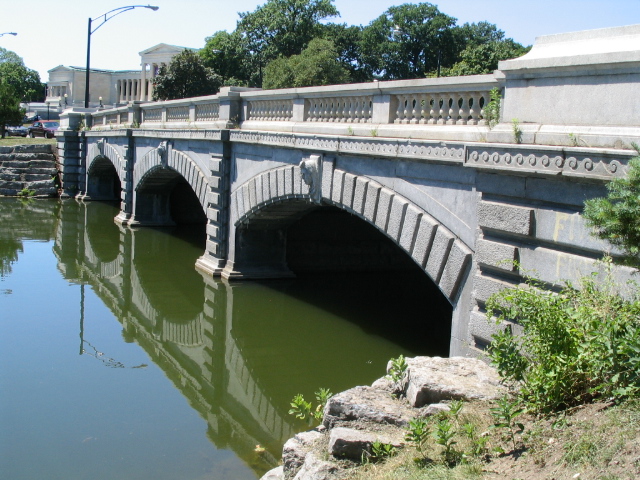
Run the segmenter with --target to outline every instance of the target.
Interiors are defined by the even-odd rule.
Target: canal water
[[[113,223],[117,207],[101,203],[0,198],[0,478],[13,480],[142,479],[255,479],[278,464],[284,441],[308,426],[288,415],[289,402],[297,392],[312,400],[318,386],[337,391],[369,383],[383,375],[387,359],[401,355],[446,353],[446,347],[429,346],[429,340],[448,329],[429,321],[429,302],[421,286],[424,279],[408,275],[331,275],[266,282],[224,282],[203,276],[194,269],[195,260],[203,253],[204,232],[199,228],[129,230]],[[404,325],[422,326],[407,334]]]

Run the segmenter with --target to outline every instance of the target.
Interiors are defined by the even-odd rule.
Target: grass
[[[39,138],[11,137],[8,136],[3,139],[0,139],[0,146],[14,146],[18,145],[47,144],[56,144],[57,142],[56,138],[48,139],[43,138],[37,137]]]

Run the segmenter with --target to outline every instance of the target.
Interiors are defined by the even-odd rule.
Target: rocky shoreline
[[[266,473],[260,480],[336,480],[344,477],[346,471],[361,462],[363,456],[371,453],[373,443],[377,441],[401,448],[405,445],[406,427],[412,419],[432,415],[440,411],[449,409],[447,401],[459,399],[464,400],[494,400],[503,394],[505,390],[495,369],[478,359],[459,357],[446,358],[434,357],[417,357],[405,359],[408,366],[402,380],[396,383],[387,377],[380,378],[370,386],[358,386],[332,396],[325,406],[322,424],[315,429],[297,434],[286,442],[283,448],[282,465]]]

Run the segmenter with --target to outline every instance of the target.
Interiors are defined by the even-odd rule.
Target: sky
[[[107,22],[91,36],[91,67],[116,70],[140,69],[139,52],[161,43],[194,48],[203,48],[207,37],[220,30],[233,31],[239,18],[237,12],[252,12],[267,0],[147,0],[160,7],[158,11],[140,8],[125,12]],[[0,33],[17,32],[18,36],[6,35],[0,37],[0,47],[13,51],[22,57],[27,67],[38,71],[43,82],[48,80],[48,70],[60,65],[85,67],[88,17],[94,19],[115,8],[136,4],[121,0],[31,0],[24,2],[13,0],[0,0]],[[634,24],[640,24],[640,0],[434,0],[440,11],[458,19],[458,23],[488,21],[495,24],[511,38],[525,45],[533,44],[537,36]],[[341,16],[330,21],[352,25],[366,25],[383,13],[391,6],[419,1],[367,0],[333,0]]]

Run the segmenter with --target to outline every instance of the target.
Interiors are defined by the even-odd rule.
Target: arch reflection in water
[[[230,285],[201,275],[193,267],[203,248],[204,232],[196,226],[191,230],[183,226],[175,230],[147,228],[132,230],[111,222],[118,211],[107,204],[77,204],[73,203],[63,208],[55,248],[60,268],[70,280],[89,284],[122,324],[124,341],[138,343],[208,423],[208,438],[219,448],[230,448],[259,474],[277,464],[284,441],[305,427],[288,414],[290,399],[298,392],[309,398],[318,387],[328,387],[335,392],[360,384],[370,383],[381,374],[388,359],[401,353],[413,353],[332,312],[330,295],[322,295],[322,284],[313,284],[313,295],[305,295],[297,279],[262,284],[251,282]],[[265,453],[255,454],[256,444],[266,448]]]

